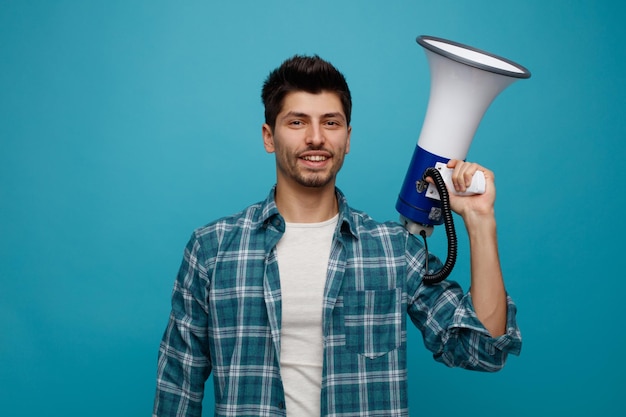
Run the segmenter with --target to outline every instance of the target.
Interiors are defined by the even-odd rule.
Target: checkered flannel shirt
[[[505,335],[493,338],[476,317],[469,292],[465,294],[457,283],[448,280],[436,285],[423,284],[425,253],[422,242],[396,223],[378,223],[364,213],[349,207],[343,194],[337,190],[340,211],[338,224],[333,239],[323,303],[322,331],[323,343],[323,375],[320,390],[322,416],[408,416],[407,367],[407,317],[421,331],[425,345],[437,360],[448,366],[491,372],[502,368],[509,353],[520,354],[521,336],[515,319],[516,307],[508,296],[507,327]],[[159,349],[157,388],[153,416],[201,416],[205,380],[213,373],[216,416],[285,416],[287,412],[279,365],[281,326],[281,296],[276,247],[286,224],[276,208],[273,188],[266,200],[250,206],[238,214],[221,219],[196,230],[187,244],[173,291],[171,315]],[[442,265],[432,254],[428,263],[431,273]]]

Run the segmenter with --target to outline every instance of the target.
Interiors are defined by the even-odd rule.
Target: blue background
[[[170,292],[186,241],[194,228],[264,198],[274,179],[274,159],[262,149],[260,87],[268,72],[293,53],[316,53],[336,64],[347,76],[354,98],[352,149],[338,182],[353,204],[380,220],[397,219],[394,204],[419,132],[428,101],[429,75],[425,55],[414,39],[421,33],[448,38],[505,56],[531,69],[532,78],[516,82],[497,98],[484,117],[468,156],[496,171],[498,190],[497,212],[502,261],[508,289],[517,302],[524,341],[522,356],[511,358],[503,371],[491,375],[446,368],[432,360],[415,330],[411,331],[410,381],[412,416],[619,415],[625,384],[623,297],[626,283],[622,269],[625,226],[622,208],[626,89],[625,5],[609,0],[354,1],[326,0],[303,3],[291,1],[0,1],[0,413],[4,416],[148,416],[152,407],[158,345],[168,317]],[[455,277],[467,287],[467,243],[462,237]],[[430,243],[443,256],[446,245],[443,230],[437,230]],[[211,394],[205,401],[205,415],[212,415]]]

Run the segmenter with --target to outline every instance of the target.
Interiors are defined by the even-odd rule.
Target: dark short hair
[[[350,90],[344,76],[332,64],[316,55],[310,56],[296,55],[282,62],[281,66],[270,72],[263,85],[261,97],[265,108],[265,122],[274,130],[277,115],[282,108],[284,98],[289,92],[300,91],[316,94],[326,91],[335,93],[341,101],[347,124],[350,125],[352,103]]]

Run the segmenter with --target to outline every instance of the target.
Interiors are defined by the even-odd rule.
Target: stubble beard
[[[285,176],[293,179],[299,185],[310,188],[317,188],[324,187],[330,184],[335,180],[337,175],[343,164],[343,159],[337,161],[335,155],[332,154],[333,164],[328,171],[318,172],[299,167],[297,163],[297,158],[290,159],[284,158],[290,161],[296,161],[288,166],[286,169],[278,164],[278,168],[283,172]]]
[[[336,176],[335,174],[330,173],[327,175],[318,174],[304,175],[303,173],[299,172],[295,179],[297,183],[305,187],[314,188],[318,188],[323,187],[327,185],[333,181]]]

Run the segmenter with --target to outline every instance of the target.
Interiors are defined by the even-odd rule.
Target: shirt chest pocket
[[[387,290],[365,291],[349,291],[344,294],[344,325],[346,340],[346,348],[354,352],[373,359],[381,356],[399,347],[402,342],[402,316],[401,288]]]

